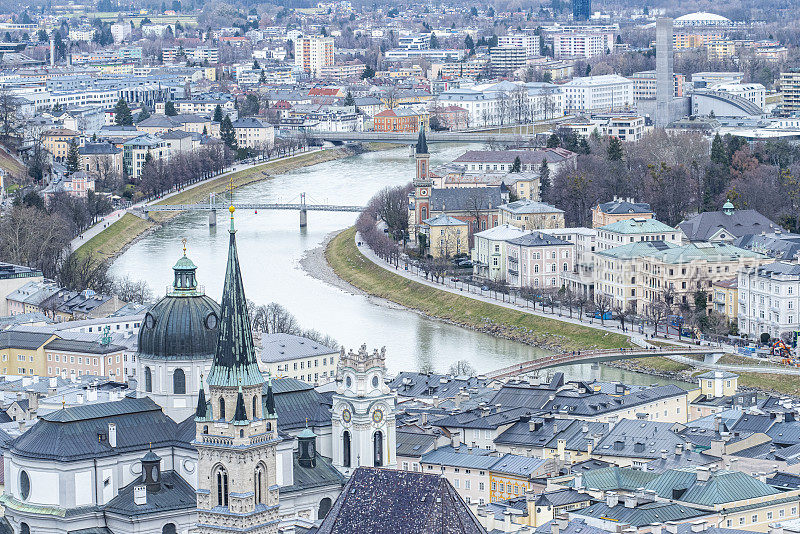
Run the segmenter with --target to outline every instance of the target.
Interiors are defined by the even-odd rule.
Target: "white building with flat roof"
[[[532,34],[522,33],[515,33],[498,37],[498,46],[511,46],[524,48],[527,59],[541,55],[540,36]]]
[[[564,32],[552,34],[554,56],[556,59],[567,58],[588,58],[601,55],[614,51],[614,35],[610,32],[587,32],[583,33]]]
[[[566,112],[596,112],[617,111],[630,109],[633,105],[633,83],[628,79],[615,74],[575,78],[561,87],[564,94]]]
[[[745,334],[755,340],[763,333],[767,333],[774,338],[779,338],[782,334],[800,330],[800,265],[781,261],[756,267],[742,269],[739,273],[738,288],[738,327],[740,334]]]

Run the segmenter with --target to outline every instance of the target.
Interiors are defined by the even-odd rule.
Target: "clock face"
[[[352,419],[352,415],[349,409],[344,409],[342,413],[342,418],[345,423],[350,423],[351,419]]]
[[[380,424],[383,420],[384,415],[381,409],[377,409],[373,411],[372,415],[372,419],[375,424]]]

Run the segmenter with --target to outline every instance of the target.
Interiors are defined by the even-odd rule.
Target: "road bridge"
[[[426,137],[427,143],[484,143],[488,142],[509,143],[526,143],[532,140],[532,134],[503,133],[473,132],[427,132]],[[379,142],[412,145],[416,144],[418,133],[388,132],[313,132],[313,136],[323,140],[337,143],[352,142]]]
[[[359,213],[364,210],[364,206],[325,204],[307,204],[304,192],[300,196],[300,202],[294,203],[240,203],[234,202],[232,205],[238,210],[269,210],[300,211],[300,227],[307,227],[307,211],[339,212],[350,212]],[[147,216],[153,212],[209,211],[209,226],[216,226],[217,211],[226,211],[231,204],[215,201],[215,195],[211,194],[207,203],[185,204],[150,204],[135,208],[133,211],[137,211]]]
[[[660,356],[666,357],[675,356],[700,355],[707,359],[712,359],[716,356],[722,354],[723,349],[711,347],[691,348],[677,347],[616,349],[585,351],[572,351],[505,367],[485,374],[486,378],[495,379],[513,377],[544,369],[566,365],[611,361],[624,359],[641,358]],[[698,364],[702,363],[694,361]]]

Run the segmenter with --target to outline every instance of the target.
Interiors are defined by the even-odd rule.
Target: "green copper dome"
[[[153,359],[170,359],[179,360],[212,359],[215,352],[219,330],[220,307],[215,301],[198,290],[195,276],[196,268],[193,262],[184,255],[173,268],[175,272],[175,279],[172,290],[148,311],[139,332],[138,343],[138,352],[141,357]]]

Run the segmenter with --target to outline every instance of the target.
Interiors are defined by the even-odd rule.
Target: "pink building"
[[[506,241],[507,281],[511,287],[548,288],[559,288],[564,284],[563,277],[573,271],[575,257],[575,245],[567,241],[539,232],[533,232],[528,234]]]

